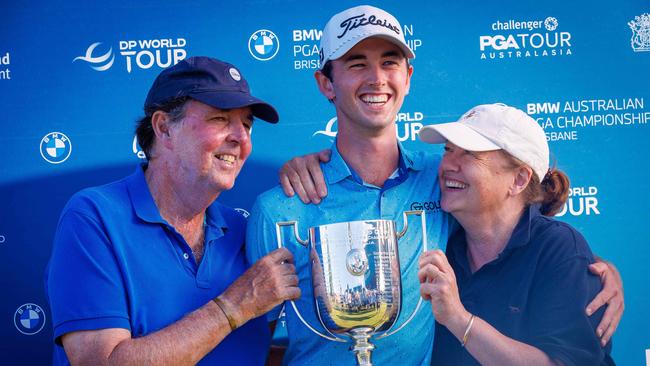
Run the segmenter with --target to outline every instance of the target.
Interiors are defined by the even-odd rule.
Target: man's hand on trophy
[[[418,277],[420,282],[420,289],[421,295],[425,300],[430,301],[435,318],[439,323],[448,327],[453,324],[466,324],[467,319],[471,316],[465,309],[461,302],[455,274],[448,261],[444,253],[439,249],[427,251],[420,256]]]
[[[325,149],[318,153],[314,153],[294,158],[284,164],[279,171],[279,180],[285,194],[290,197],[297,193],[302,202],[306,204],[311,203],[318,204],[327,194],[327,188],[322,171],[320,167],[320,163],[329,162],[331,155],[331,150]]]
[[[283,302],[287,300],[294,300],[300,297],[301,293],[298,284],[298,279],[293,262],[293,255],[285,247],[274,251],[259,260],[232,284],[218,297],[220,305],[224,307],[224,312],[234,320],[237,326],[240,326],[249,320],[264,314]]]

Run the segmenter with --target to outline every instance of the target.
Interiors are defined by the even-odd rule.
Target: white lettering
[[[414,51],[422,45],[422,40],[420,39],[411,39],[406,41],[407,45]]]
[[[294,42],[309,41],[319,41],[322,35],[322,31],[318,29],[311,29],[307,30],[294,30],[292,31],[293,39]]]
[[[565,204],[563,208],[556,216],[564,216],[567,212],[574,216],[579,216],[583,214],[588,215],[600,215],[600,212],[597,207],[598,201],[596,197],[580,197],[576,198],[569,198]]]
[[[531,115],[543,113],[544,114],[558,113],[560,108],[560,103],[558,102],[553,103],[547,102],[542,103],[531,103],[527,104],[527,114]]]

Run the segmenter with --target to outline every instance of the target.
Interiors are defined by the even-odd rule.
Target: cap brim
[[[270,123],[277,123],[279,120],[279,116],[276,110],[269,104],[259,99],[254,97],[249,94],[235,91],[220,91],[218,92],[210,92],[192,93],[188,96],[198,101],[219,109],[230,109],[250,107],[254,116]]]
[[[465,150],[472,151],[489,151],[502,149],[500,147],[479,133],[464,124],[456,122],[442,124],[428,125],[422,128],[418,134],[421,141],[432,144],[437,144],[444,143],[448,141]]]
[[[389,34],[379,34],[370,32],[372,33],[363,34],[359,37],[353,42],[349,42],[342,46],[330,55],[327,61],[332,60],[338,59],[347,53],[351,49],[359,43],[364,40],[373,37],[381,38],[386,40],[394,44],[399,47],[404,53],[408,59],[414,59],[415,55],[413,51],[398,38],[393,36]]]

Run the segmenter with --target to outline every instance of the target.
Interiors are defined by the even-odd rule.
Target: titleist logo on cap
[[[360,15],[351,17],[343,21],[340,25],[343,31],[337,38],[342,38],[347,32],[356,28],[368,25],[376,25],[384,27],[389,29],[399,35],[400,31],[399,27],[392,24],[387,20],[383,19],[379,19],[374,15],[369,16],[371,17],[365,18],[365,13]]]

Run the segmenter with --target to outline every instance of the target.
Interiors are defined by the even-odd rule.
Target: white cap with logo
[[[420,139],[425,142],[435,144],[449,141],[465,150],[472,151],[489,151],[502,149],[523,162],[530,166],[541,182],[549,169],[549,148],[544,131],[535,120],[522,111],[504,104],[499,103],[476,106],[467,112],[456,122],[424,126],[419,133]]]
[[[361,41],[370,37],[381,37],[399,46],[403,51],[407,58],[411,59],[416,57],[405,41],[402,28],[400,24],[395,17],[383,10],[369,5],[361,5],[343,11],[333,16],[328,22],[322,32],[320,44],[320,67],[323,68],[327,61],[338,59]]]

